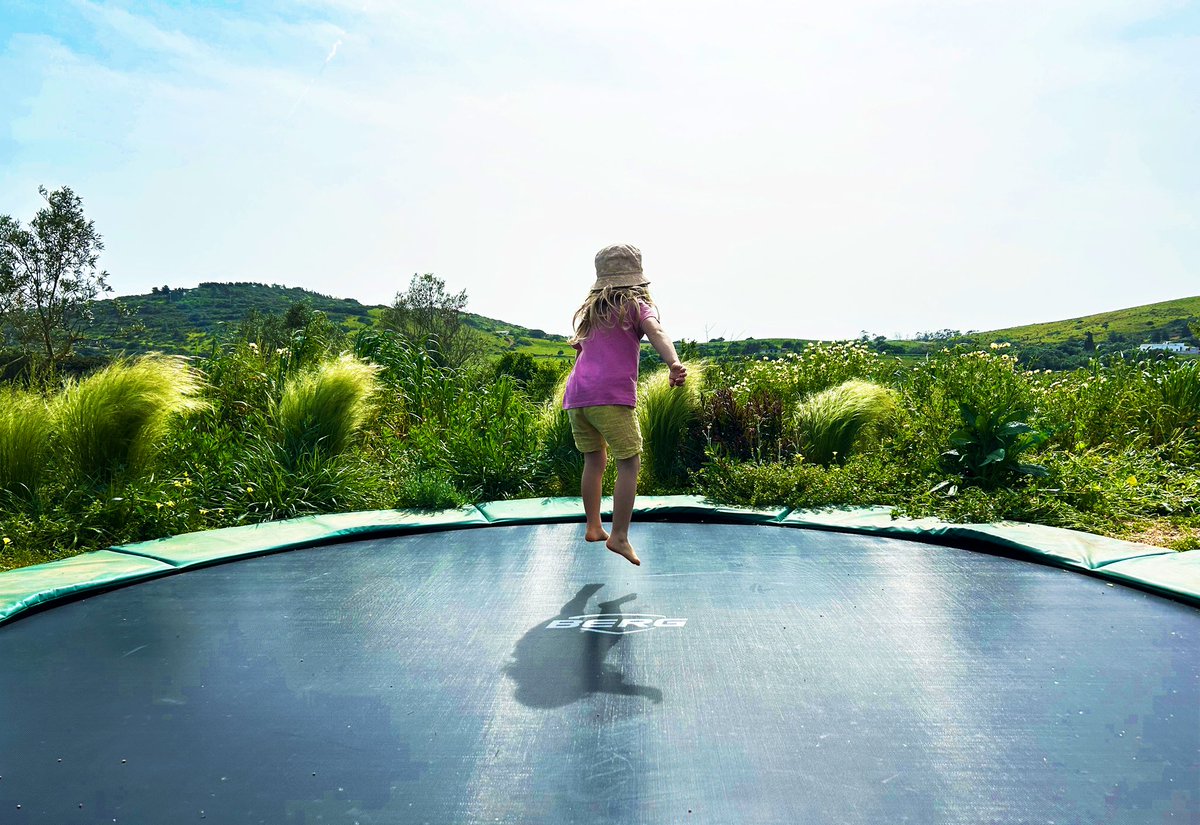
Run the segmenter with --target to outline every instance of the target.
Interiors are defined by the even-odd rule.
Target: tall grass
[[[849,455],[859,437],[869,425],[883,422],[893,414],[897,405],[895,391],[876,384],[858,380],[850,380],[811,396],[801,403],[795,417],[798,444],[806,460],[825,466],[845,460]]]
[[[51,421],[47,405],[40,395],[13,389],[0,389],[0,501],[33,501],[45,467],[51,428]]]
[[[1151,411],[1151,425],[1152,435],[1157,443],[1164,444],[1177,439],[1200,441],[1200,360],[1176,365],[1160,376],[1156,376],[1155,386],[1157,403]]]
[[[459,491],[476,500],[496,500],[532,494],[538,433],[535,407],[518,391],[510,376],[502,376],[493,383],[471,388],[453,409],[445,429],[437,430],[425,424],[412,432],[413,440],[420,442],[424,457],[436,456],[432,466],[440,466]]]
[[[372,396],[378,391],[377,368],[351,356],[347,355],[322,363],[315,369],[297,374],[286,381],[281,398],[272,413],[278,437],[279,457],[282,464],[289,469],[298,469],[308,461],[325,461],[341,456],[370,413]]]
[[[639,388],[638,417],[644,443],[642,462],[642,480],[647,488],[659,490],[676,489],[685,483],[687,473],[688,435],[690,430],[700,419],[700,400],[699,386],[703,379],[703,368],[698,363],[687,364],[688,378],[682,387],[670,387],[668,370],[660,370],[646,377]]]
[[[69,383],[56,401],[58,436],[69,472],[89,483],[106,483],[129,478],[143,471],[154,454],[172,415],[201,408],[204,404],[197,398],[202,382],[181,358],[147,355],[134,361],[118,360],[83,380]]]
[[[542,405],[538,417],[538,480],[540,485],[552,494],[564,496],[579,496],[584,457],[575,446],[569,417],[562,405],[569,373],[561,376],[549,400]]]

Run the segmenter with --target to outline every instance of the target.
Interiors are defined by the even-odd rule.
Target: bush
[[[272,412],[278,438],[277,453],[281,465],[294,470],[305,462],[320,463],[340,456],[347,448],[353,436],[358,432],[371,410],[371,400],[379,388],[375,377],[379,369],[350,356],[344,356],[339,359],[325,362],[315,369],[300,374],[286,381],[281,399]]]
[[[857,442],[874,426],[878,426],[893,416],[897,407],[897,393],[873,383],[857,380],[850,380],[811,396],[801,403],[795,417],[798,446],[807,460],[825,466],[845,460]]]
[[[179,358],[147,356],[133,361],[118,360],[83,380],[69,383],[56,402],[58,437],[69,472],[83,482],[97,484],[130,479],[145,469],[167,428],[171,415],[201,408],[203,404],[196,398],[202,386],[196,374]]]

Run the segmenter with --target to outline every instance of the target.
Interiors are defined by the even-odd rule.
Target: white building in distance
[[[1200,348],[1191,347],[1181,342],[1164,342],[1162,343],[1155,343],[1143,344],[1139,346],[1139,350],[1144,351],[1151,351],[1158,350],[1183,354],[1200,354]]]

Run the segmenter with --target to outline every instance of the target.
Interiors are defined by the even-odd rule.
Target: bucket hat
[[[628,244],[619,244],[606,247],[598,252],[595,258],[596,278],[591,291],[597,291],[608,286],[615,286],[619,287],[645,285],[651,283],[645,278],[642,268],[641,252],[638,248]]]

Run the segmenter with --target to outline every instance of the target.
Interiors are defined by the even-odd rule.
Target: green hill
[[[305,301],[351,332],[374,324],[384,309],[383,305],[365,305],[354,299],[340,299],[300,288],[254,283],[228,283],[204,282],[193,288],[155,288],[151,293],[98,301],[94,308],[94,324],[89,337],[100,344],[93,350],[138,352],[157,351],[184,354],[199,354],[253,311],[266,315],[284,315],[292,305]],[[566,338],[475,314],[464,313],[466,323],[480,331],[486,348],[495,351],[518,350],[541,356],[555,356],[566,347]],[[118,310],[123,305],[129,313],[126,317]]]
[[[296,302],[305,301],[350,331],[373,325],[385,307],[381,305],[365,305],[353,299],[340,299],[299,288],[255,283],[205,283],[190,289],[157,288],[150,293],[97,302],[92,339],[101,343],[94,351],[200,353],[232,326],[236,326],[250,311],[282,316]],[[960,344],[983,346],[995,341],[1010,341],[1028,366],[1060,369],[1075,365],[1095,352],[1131,349],[1151,341],[1194,341],[1188,325],[1200,319],[1200,295],[1053,322],[962,334],[947,330],[929,336],[927,340],[886,341],[879,337],[869,343],[884,352],[917,357],[942,346]],[[517,351],[544,358],[571,357],[566,337],[467,312],[465,321],[480,332],[484,349],[494,352]],[[688,345],[688,354],[718,358],[769,355],[802,350],[807,339],[747,339],[739,341],[718,340]],[[132,311],[131,317],[120,316],[117,300]],[[1094,350],[1088,349],[1085,341],[1090,331]]]
[[[1154,340],[1161,341],[1191,340],[1188,321],[1195,323],[1200,317],[1200,296],[1196,296],[1112,311],[1059,321],[1026,325],[973,334],[967,336],[980,342],[1003,341],[1024,344],[1051,344],[1084,339],[1090,331],[1096,344],[1107,342],[1136,345]]]

